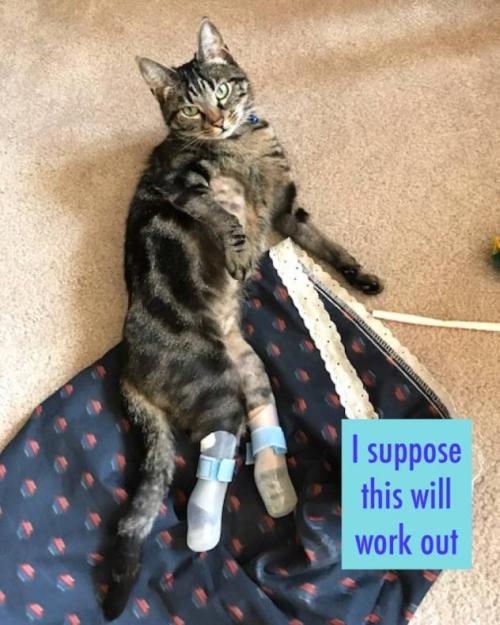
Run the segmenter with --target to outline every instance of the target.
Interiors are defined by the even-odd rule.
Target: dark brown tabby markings
[[[238,434],[242,431],[248,411],[273,401],[272,391],[262,363],[241,335],[239,313],[244,281],[252,272],[268,244],[268,234],[273,226],[338,269],[352,285],[369,294],[381,289],[378,278],[362,272],[360,266],[343,248],[325,238],[310,222],[308,213],[297,205],[296,192],[287,158],[270,125],[264,120],[247,121],[253,106],[252,88],[245,74],[230,55],[218,31],[205,19],[200,28],[198,53],[192,61],[173,70],[146,59],[139,59],[140,70],[159,103],[169,131],[167,139],[152,152],[131,204],[127,226],[125,253],[129,308],[124,327],[125,364],[120,385],[125,411],[144,436],[146,453],[139,487],[128,511],[119,524],[117,540],[113,550],[111,581],[103,609],[108,620],[117,617],[123,610],[140,567],[142,545],[151,528],[174,473],[174,429],[190,432],[194,442],[219,429]]]

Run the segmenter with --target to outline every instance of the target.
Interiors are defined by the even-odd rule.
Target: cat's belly
[[[247,231],[247,214],[248,208],[246,203],[244,186],[234,178],[227,176],[217,176],[211,180],[210,186],[215,199],[227,212],[235,216],[240,222],[244,230]],[[227,283],[224,290],[213,306],[213,313],[222,331],[223,336],[227,336],[233,329],[239,325],[239,306],[240,298],[239,296],[241,287],[240,283],[228,276]]]
[[[237,281],[228,276],[227,283],[224,290],[212,305],[212,313],[221,330],[223,336],[225,337],[236,328],[239,327],[240,319],[240,308],[241,284]]]

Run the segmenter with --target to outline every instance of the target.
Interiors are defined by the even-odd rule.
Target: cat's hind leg
[[[286,443],[284,434],[280,426],[274,398],[268,377],[262,362],[252,348],[244,339],[236,323],[225,338],[226,347],[240,374],[243,391],[245,395],[247,408],[247,422],[251,435],[253,454],[255,483],[270,516],[277,518],[287,515],[296,507],[297,497],[289,476],[285,455],[286,451]]]
[[[245,413],[244,399],[241,390],[238,371],[224,349],[221,353],[221,358],[225,363],[225,371],[218,381],[214,380],[211,388],[200,393],[200,401],[195,421],[191,430],[192,441],[200,443],[200,454],[197,472],[197,483],[189,498],[187,513],[187,543],[190,549],[196,552],[203,552],[213,549],[220,541],[223,506],[228,486],[232,480],[236,463],[234,458],[244,423]],[[197,394],[193,388],[193,398]]]
[[[237,435],[225,431],[218,430],[210,433],[200,441],[200,457],[197,472],[198,481],[189,499],[187,514],[188,523],[187,542],[188,546],[192,551],[199,552],[207,551],[215,547],[219,542],[221,533],[222,509],[228,485],[233,478],[235,465],[234,457],[238,441]]]
[[[108,591],[103,606],[103,611],[107,620],[113,620],[119,616],[124,609],[133,586],[140,572],[143,544],[150,531],[159,511],[163,499],[173,477],[175,462],[175,443],[165,412],[154,404],[140,391],[126,381],[122,381],[121,388],[123,404],[128,417],[143,437],[146,451],[145,460],[141,469],[141,477],[139,485],[133,497],[129,510],[119,523],[118,532],[111,555],[111,571]]]
[[[348,283],[357,289],[367,294],[376,294],[382,291],[383,287],[381,280],[375,275],[365,272],[357,260],[346,251],[343,247],[326,237],[310,220],[310,216],[304,209],[295,207],[288,212],[282,213],[275,219],[274,225],[277,230],[286,236],[288,236],[305,250],[311,252],[330,264],[342,274]]]

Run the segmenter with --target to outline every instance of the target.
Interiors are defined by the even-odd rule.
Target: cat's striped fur
[[[251,274],[268,243],[268,234],[273,226],[339,269],[351,284],[366,292],[377,292],[381,286],[377,278],[362,272],[357,262],[338,245],[328,240],[311,224],[308,213],[297,206],[296,190],[284,151],[267,121],[248,118],[253,106],[252,88],[243,70],[234,62],[215,27],[205,19],[200,28],[198,53],[192,61],[176,69],[169,69],[146,59],[139,59],[140,70],[159,102],[169,131],[167,139],[153,151],[131,204],[126,233],[126,278],[129,295],[129,308],[124,329],[125,360],[121,388],[125,411],[144,436],[146,454],[139,486],[126,516],[121,520],[114,549],[110,585],[104,608],[107,618],[114,618],[122,611],[140,567],[141,547],[151,528],[174,472],[174,429],[188,431],[196,442],[216,429],[240,434],[248,411],[274,400],[263,365],[240,333],[239,310],[244,280]],[[229,93],[221,100],[215,94],[222,83],[228,85]],[[187,108],[197,107],[200,113],[192,117],[182,114]]]

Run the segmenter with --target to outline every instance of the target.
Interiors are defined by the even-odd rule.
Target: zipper
[[[421,379],[407,362],[387,343],[354,311],[344,302],[331,293],[322,285],[316,282],[306,269],[306,273],[317,291],[321,294],[342,313],[344,312],[357,323],[356,324],[384,354],[390,357],[404,372],[416,387],[425,394],[427,398],[438,410],[441,414],[441,418],[450,418],[449,411],[432,388]]]

